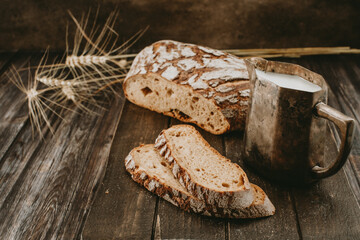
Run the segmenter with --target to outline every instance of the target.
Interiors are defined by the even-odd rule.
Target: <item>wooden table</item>
[[[262,187],[274,204],[277,210],[275,216],[253,220],[232,220],[211,218],[183,212],[167,202],[152,194],[131,180],[124,167],[124,159],[130,150],[142,143],[152,143],[161,130],[179,122],[170,118],[141,108],[126,101],[122,93],[110,103],[107,111],[100,112],[100,116],[91,116],[70,112],[64,119],[52,118],[56,131],[54,135],[45,130],[43,140],[32,136],[24,95],[10,83],[4,80],[4,74],[11,64],[21,68],[31,55],[32,64],[36,64],[41,55],[28,53],[0,53],[0,70],[1,76],[0,87],[0,239],[184,239],[360,239],[360,142],[359,129],[356,133],[354,146],[348,161],[343,169],[334,176],[307,187],[300,188],[281,186],[265,180],[244,165],[241,159],[240,147],[242,143],[242,133],[233,133],[220,136],[215,136],[200,130],[203,135],[213,147],[233,161],[239,163],[248,174],[250,181]],[[357,120],[357,130],[360,120],[360,56],[318,56],[279,60],[297,63],[323,75],[330,85],[329,104]],[[328,133],[326,154],[329,160],[336,154],[336,144],[338,137],[335,129],[330,125]],[[26,79],[27,72],[21,76]]]

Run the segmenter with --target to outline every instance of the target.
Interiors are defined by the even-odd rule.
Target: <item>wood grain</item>
[[[4,64],[5,69],[0,77],[0,101],[1,105],[0,112],[0,161],[3,156],[17,135],[24,125],[28,118],[27,112],[27,108],[25,96],[7,77],[7,71],[10,65],[13,65],[16,69],[20,68],[24,66],[29,62],[30,56],[27,54],[18,54],[17,58]],[[21,73],[21,77],[26,85],[28,77],[28,72],[26,71]],[[40,54],[32,55],[32,59],[31,63],[35,65],[40,56]]]
[[[92,130],[95,134],[93,139],[88,138],[87,142],[84,142],[84,145],[78,147],[86,147],[87,143],[91,143],[88,153],[84,151],[86,162],[84,166],[81,166],[81,171],[79,179],[76,183],[76,188],[72,191],[75,193],[69,203],[74,207],[68,208],[58,235],[60,238],[67,239],[71,239],[80,234],[82,230],[83,224],[88,214],[94,200],[100,184],[105,174],[111,147],[120,118],[125,100],[123,94],[117,97],[111,102],[111,106],[108,112],[104,114],[102,118],[99,118],[99,124]]]
[[[23,172],[31,158],[33,153],[37,151],[40,146],[38,145],[42,142],[38,135],[32,135],[30,123],[28,120],[28,110],[24,94],[12,83],[9,81],[4,72],[3,76],[4,84],[2,90],[6,89],[8,91],[3,91],[0,100],[5,105],[0,110],[1,114],[0,131],[0,197],[0,207],[2,206],[5,200]],[[15,61],[8,63],[6,67],[13,66],[17,69],[22,68],[28,64],[37,64],[41,56],[39,53],[32,55],[22,53],[18,53]],[[26,85],[29,75],[28,71],[23,72],[19,74]],[[44,129],[43,132],[44,135],[48,133],[48,129]],[[56,118],[52,118],[52,120],[56,120]],[[21,135],[19,131],[23,131]]]
[[[0,54],[0,220],[0,239],[185,239],[357,239],[360,235],[360,140],[359,132],[360,94],[360,56],[318,56],[278,60],[297,63],[323,75],[329,84],[329,105],[356,119],[358,127],[349,160],[341,171],[334,176],[304,188],[293,188],[280,186],[258,176],[253,170],[244,165],[241,159],[242,133],[232,133],[221,136],[215,136],[199,129],[204,138],[217,150],[244,168],[250,180],[264,189],[274,204],[277,210],[274,216],[255,220],[232,220],[211,218],[184,212],[156,196],[134,182],[125,170],[123,160],[131,149],[142,143],[152,143],[162,129],[181,122],[136,106],[124,100],[123,96],[114,99],[107,111],[101,111],[99,116],[91,116],[75,113],[68,113],[65,121],[51,116],[56,131],[54,136],[44,129],[44,140],[32,137],[25,104],[20,91],[4,80],[4,72],[13,63],[20,67],[30,55],[26,53]],[[336,154],[336,142],[338,138],[336,129],[330,125],[331,131],[327,140],[327,159],[333,159]],[[33,54],[33,63],[39,60],[40,54]],[[27,73],[23,73],[22,78],[27,79]]]
[[[143,143],[153,143],[155,139],[162,129],[168,127],[168,117],[146,110],[128,102],[126,102],[124,113],[119,124],[112,147],[108,165],[107,172],[84,228],[82,236],[85,239],[147,239],[151,237],[153,230],[153,223],[157,196],[149,192],[143,187],[134,182],[126,171],[124,165],[124,159],[131,150]]]
[[[81,223],[81,217],[75,221],[69,221],[73,215],[82,216],[81,212],[87,210],[91,201],[91,197],[105,169],[109,147],[113,135],[107,131],[116,128],[116,121],[119,117],[119,108],[114,108],[110,118],[114,123],[103,127],[101,118],[86,116],[75,113],[68,114],[67,122],[62,122],[54,136],[50,135],[45,140],[46,144],[42,145],[30,158],[25,169],[12,192],[6,199],[0,211],[1,218],[6,217],[7,221],[0,225],[0,232],[4,239],[45,239],[51,236],[61,236],[71,239],[76,235],[76,231]],[[78,194],[82,195],[81,204],[75,204]],[[105,144],[94,149],[93,146],[100,142]],[[103,131],[108,132],[105,139]],[[23,156],[18,154],[18,158],[22,160]],[[99,154],[99,147],[103,153]],[[114,107],[119,106],[115,102]],[[84,171],[92,171],[90,174]]]
[[[295,202],[303,239],[357,239],[360,235],[360,209],[346,179],[344,171],[342,170],[335,175],[329,178],[320,181],[312,186],[301,188],[293,188]],[[325,158],[328,159],[333,159],[336,154],[337,148],[333,138],[329,136],[327,139]]]
[[[109,111],[99,112],[101,117],[81,114],[74,112],[69,112],[63,121],[57,120],[56,125],[56,132],[54,136],[45,132],[45,137],[43,141],[38,138],[32,138],[31,128],[25,117],[17,133],[11,135],[7,135],[10,142],[10,148],[1,160],[0,219],[7,219],[0,222],[0,239],[42,239],[57,238],[70,239],[75,238],[81,227],[82,220],[91,204],[94,194],[106,168],[107,159],[112,141],[114,132],[121,114],[124,98],[117,98],[112,103]],[[12,103],[20,105],[15,111],[14,117],[27,112],[19,102],[23,103],[18,95],[13,95]],[[5,122],[9,128],[19,124],[15,121]],[[14,140],[9,139],[12,135]]]
[[[31,128],[27,113],[27,105],[25,101],[23,101],[25,97],[23,93],[16,88],[6,77],[4,72],[2,76],[3,84],[1,90],[5,90],[0,95],[0,100],[4,105],[0,109],[0,183],[0,207],[3,207],[4,202],[16,184],[31,158],[33,153],[37,151],[41,142],[40,138],[33,135],[31,131]],[[7,64],[8,68],[12,64],[16,68],[20,68],[28,63],[30,58],[28,54],[18,54],[16,60]],[[28,72],[24,72],[20,75],[26,84],[28,77]],[[33,60],[33,64],[39,60],[39,54],[37,54],[32,56]],[[44,134],[46,134],[48,130],[44,129]],[[19,134],[21,130],[24,131],[20,134]]]
[[[345,172],[345,176],[357,201],[360,207],[360,169],[357,169],[357,167],[360,167],[360,143],[359,128],[357,128],[355,134],[353,145],[352,149],[349,155],[348,160],[345,164],[342,170]],[[330,105],[338,109],[341,109],[340,105],[333,92],[330,89],[329,94],[329,105]],[[336,128],[333,124],[330,124],[332,132],[333,137],[337,143],[337,147],[341,146],[340,145],[340,139],[339,134]]]

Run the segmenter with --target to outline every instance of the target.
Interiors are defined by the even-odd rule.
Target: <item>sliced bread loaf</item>
[[[208,204],[223,208],[234,209],[240,209],[245,208],[251,205],[254,199],[254,195],[251,186],[245,173],[239,166],[220,154],[206,142],[195,128],[189,125],[177,125],[162,131],[156,140],[155,145],[159,152],[168,162],[173,174],[188,191],[199,199],[204,201]]]
[[[164,40],[155,43],[145,48],[136,56],[123,84],[124,93],[128,100],[138,105],[149,109],[178,119],[185,122],[195,123],[200,127],[214,134],[221,134],[229,130],[244,129],[249,95],[249,88],[248,73],[244,61],[238,57],[216,50],[196,45]]]
[[[176,206],[181,208],[186,211],[190,211],[191,210],[196,213],[200,213],[204,212],[205,204],[192,196],[175,178],[172,174],[165,160],[157,153],[152,144],[143,145],[133,149],[125,159],[125,165],[126,169],[131,175],[133,180],[142,185],[150,191],[158,195]]]
[[[255,195],[255,199],[249,207],[242,209],[224,209],[209,205],[190,194],[175,178],[170,169],[168,164],[162,156],[154,149],[154,145],[143,145],[132,150],[126,158],[125,161],[126,170],[130,173],[134,181],[173,204],[186,211],[190,211],[209,216],[235,218],[252,218],[263,217],[273,215],[276,210],[262,189],[255,185],[251,184]]]

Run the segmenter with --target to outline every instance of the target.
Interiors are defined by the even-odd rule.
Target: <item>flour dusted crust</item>
[[[194,196],[201,200],[205,201],[207,204],[216,206],[220,208],[231,209],[243,209],[249,207],[254,200],[254,194],[245,172],[236,164],[232,163],[232,165],[240,170],[241,174],[239,177],[242,181],[242,185],[238,187],[236,191],[227,190],[221,191],[204,187],[202,183],[193,180],[192,177],[184,167],[179,164],[179,160],[174,157],[172,153],[174,150],[168,140],[166,134],[170,130],[179,129],[184,132],[190,133],[196,136],[198,142],[203,142],[207,148],[208,148],[216,155],[220,158],[224,158],[221,155],[206,142],[195,128],[189,125],[177,125],[162,131],[157,138],[155,142],[155,147],[159,152],[168,162],[173,174],[186,189]],[[223,160],[231,162],[228,158]]]
[[[221,134],[229,130],[244,129],[249,95],[249,88],[248,73],[244,61],[236,56],[205,47],[167,40],[154,43],[142,50],[136,57],[126,78],[123,86],[125,95],[131,102],[154,111],[177,118],[182,121],[195,123],[202,128],[214,134]]]
[[[153,145],[148,145],[142,145],[133,149],[125,159],[125,165],[126,169],[131,175],[134,181],[176,206],[188,212],[192,212],[208,216],[228,218],[254,218],[270,216],[274,214],[275,208],[261,188],[253,184],[251,184],[255,197],[254,201],[249,207],[237,209],[221,208],[214,205],[208,204],[192,195],[184,189],[173,183],[169,180],[175,176],[164,173],[161,175],[153,174],[143,166],[136,161],[135,152],[148,151],[154,151],[154,153],[158,154],[155,150]],[[147,161],[157,161],[153,159],[147,159]],[[145,157],[145,155],[141,155],[141,157]],[[165,180],[167,177],[168,181]]]

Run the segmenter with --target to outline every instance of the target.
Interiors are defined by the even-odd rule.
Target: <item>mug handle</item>
[[[350,152],[352,145],[354,136],[355,128],[355,120],[347,116],[335,109],[321,102],[315,105],[315,115],[319,117],[324,118],[331,121],[339,128],[340,132],[341,143],[339,151],[336,159],[331,165],[327,167],[323,167],[315,166],[311,169],[314,174],[314,177],[318,179],[325,178],[333,175],[339,171],[345,163]]]

